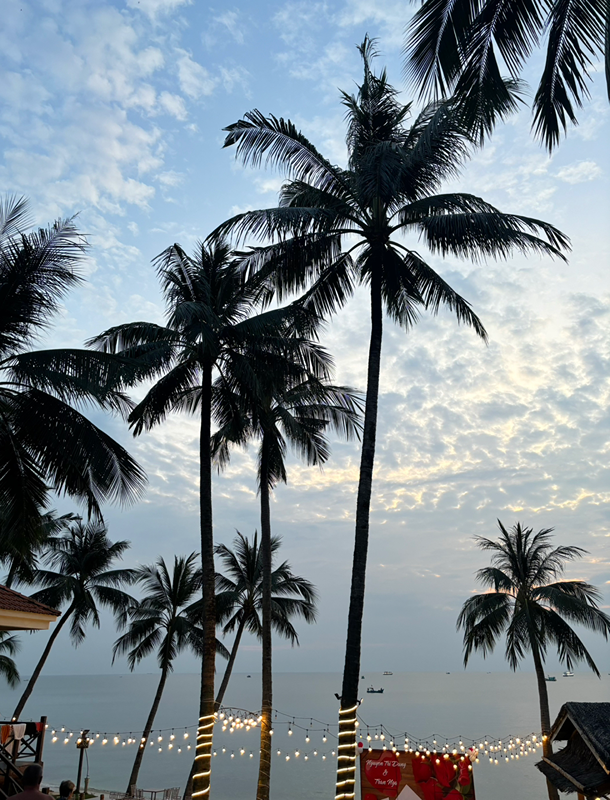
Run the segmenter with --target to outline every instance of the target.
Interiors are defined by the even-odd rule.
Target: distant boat
[[[447,675],[452,674],[450,672],[446,672]]]
[[[367,693],[384,693],[384,688],[376,689],[372,686],[371,686],[366,689]]]
[[[248,675],[245,677],[250,678],[251,678],[251,675]]]
[[[548,682],[556,682],[556,678],[555,676],[548,675],[544,678]]]
[[[383,674],[384,676],[388,676],[393,675],[393,672],[389,671],[384,671]]]
[[[568,670],[563,673],[563,677],[574,677],[574,673]]]

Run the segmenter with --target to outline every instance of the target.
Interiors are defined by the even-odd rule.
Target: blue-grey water
[[[374,725],[384,724],[391,731],[430,740],[444,737],[487,740],[528,735],[540,729],[536,683],[534,673],[459,673],[397,673],[389,677],[367,672],[362,682],[364,702],[360,710],[363,734],[369,725],[373,745],[380,746],[383,741],[374,739]],[[100,734],[87,753],[90,786],[107,790],[124,790],[134,757],[136,744],[122,745],[130,737],[137,741],[154,694],[158,675],[41,676],[23,719],[47,715],[49,723],[45,748],[45,781],[52,785],[67,777],[75,781],[78,753],[74,742],[82,727]],[[334,797],[334,730],[338,704],[333,694],[340,689],[340,675],[328,673],[279,673],[274,678],[274,705],[281,713],[274,722],[272,782],[272,800],[305,800]],[[147,748],[138,784],[145,788],[184,787],[189,770],[198,708],[199,678],[195,675],[171,675],[154,727],[164,739]],[[238,800],[255,797],[259,729],[224,732],[217,726],[214,745],[217,755],[213,761],[213,800]],[[537,756],[532,756],[491,767],[486,759],[474,766],[477,800],[546,800],[545,784],[534,766]],[[610,676],[604,675],[601,680],[583,672],[572,678],[557,677],[557,682],[548,684],[553,719],[564,701],[610,701]],[[234,674],[226,698],[227,703],[256,712],[260,704],[260,674]],[[4,687],[0,691],[0,713],[5,720],[15,704],[16,693]],[[384,686],[384,694],[366,695],[367,685]],[[62,744],[69,731],[76,732],[67,744]],[[57,742],[53,743],[51,731],[56,730]],[[327,734],[323,723],[332,725]],[[112,744],[116,734],[120,743]],[[109,743],[101,745],[105,735]]]

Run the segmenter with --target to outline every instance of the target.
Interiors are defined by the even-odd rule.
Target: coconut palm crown
[[[129,669],[133,670],[141,660],[155,652],[161,673],[154,699],[142,733],[127,787],[127,794],[131,795],[132,789],[137,783],[140,769],[169,673],[173,670],[173,661],[183,651],[188,648],[197,655],[202,656],[202,630],[199,625],[200,609],[201,570],[197,566],[197,555],[193,553],[187,557],[174,556],[173,570],[169,569],[164,559],[160,557],[154,565],[144,565],[136,570],[135,581],[140,584],[145,593],[144,597],[130,608],[128,630],[115,641],[113,649],[113,662],[117,655],[127,655]],[[226,659],[228,654],[223,644],[217,641],[217,650]]]
[[[222,704],[243,633],[247,632],[259,639],[262,637],[262,552],[256,532],[252,542],[238,531],[231,548],[223,544],[217,546],[216,551],[220,561],[220,570],[217,576],[217,596],[220,612],[218,622],[223,625],[222,632],[225,636],[235,632],[235,637],[226,670],[216,700],[218,705]],[[298,634],[291,619],[301,618],[310,625],[316,621],[317,591],[311,582],[293,573],[289,563],[285,561],[272,569],[272,627],[277,634],[286,639],[294,646],[299,644]],[[281,545],[281,537],[272,536],[271,549],[274,557]]]
[[[439,193],[444,182],[456,177],[477,144],[460,105],[451,100],[429,104],[411,121],[411,106],[401,103],[385,72],[373,73],[374,43],[367,37],[359,49],[364,63],[364,76],[356,95],[341,94],[347,121],[347,167],[334,166],[290,121],[252,111],[227,128],[226,146],[235,146],[237,157],[247,165],[265,165],[283,170],[288,178],[281,190],[277,207],[241,213],[219,226],[216,234],[258,238],[262,243],[244,256],[244,268],[271,281],[279,297],[304,291],[300,302],[323,318],[345,305],[359,286],[365,286],[370,296],[371,324],[360,473],[356,510],[356,529],[346,651],[340,713],[342,750],[356,746],[355,708],[358,703],[361,639],[380,378],[381,352],[384,314],[408,331],[417,320],[422,309],[436,313],[442,305],[485,340],[485,327],[470,306],[404,238],[415,233],[434,254],[455,256],[475,261],[507,257],[515,251],[561,257],[569,240],[553,226],[538,219],[503,213],[476,195],[461,193]],[[343,751],[338,757],[337,798],[352,798],[355,784],[355,762]]]
[[[107,530],[103,523],[94,521],[86,524],[79,522],[72,524],[67,533],[48,539],[44,560],[48,569],[36,569],[33,582],[44,587],[32,594],[32,598],[53,608],[64,609],[47,641],[45,648],[17,705],[13,717],[18,719],[32,691],[58,635],[66,624],[70,622],[70,637],[75,647],[80,645],[86,637],[86,626],[90,623],[99,628],[101,623],[98,606],[111,610],[120,625],[125,623],[130,609],[135,602],[134,598],[124,591],[123,587],[134,582],[137,573],[132,568],[115,568],[115,562],[121,559],[130,545],[127,541],[112,542],[107,535]]]
[[[587,553],[582,548],[571,546],[554,547],[551,540],[552,529],[543,529],[536,532],[518,523],[508,531],[498,519],[500,535],[497,540],[477,536],[478,546],[492,554],[492,565],[477,571],[477,579],[488,591],[470,597],[464,604],[457,620],[457,627],[464,630],[464,662],[465,666],[474,652],[480,652],[485,657],[492,652],[501,637],[506,637],[505,656],[511,668],[515,671],[528,652],[532,654],[537,680],[544,754],[547,758],[552,752],[548,736],[551,727],[549,701],[543,665],[551,648],[568,669],[583,660],[599,677],[599,671],[587,648],[572,627],[573,622],[608,639],[610,631],[610,617],[600,610],[601,593],[593,585],[581,580],[566,580],[562,578],[566,565]],[[549,800],[558,800],[557,789],[547,780]]]
[[[22,551],[29,536],[35,548],[40,530],[40,520],[51,490],[84,502],[90,514],[100,515],[103,501],[130,502],[139,496],[145,483],[145,474],[123,447],[85,417],[77,407],[94,404],[109,411],[125,411],[130,405],[124,393],[127,364],[110,355],[77,349],[30,349],[38,338],[49,326],[67,292],[82,282],[79,271],[87,246],[85,238],[78,232],[73,219],[57,220],[53,225],[29,232],[30,222],[26,200],[9,197],[0,203],[0,503],[4,550]]]

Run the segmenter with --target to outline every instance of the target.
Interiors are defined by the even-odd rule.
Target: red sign
[[[370,753],[366,750],[360,754],[360,767],[362,800],[440,800],[475,800],[472,766],[468,755],[453,755],[441,753],[428,755],[416,753],[384,751],[374,750]]]

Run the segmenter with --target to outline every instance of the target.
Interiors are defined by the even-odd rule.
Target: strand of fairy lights
[[[404,751],[430,757],[466,756],[476,750],[475,764],[484,758],[494,765],[519,761],[537,752],[543,746],[543,737],[533,733],[522,736],[509,736],[502,739],[493,737],[469,740],[459,737],[441,737],[435,734],[427,738],[413,738],[407,732],[394,733],[383,724],[369,725],[361,719],[350,718],[349,723],[355,725],[358,732],[357,751],[367,748],[370,752],[380,750]],[[229,752],[226,747],[212,751],[210,729],[219,724],[222,733],[247,733],[257,729],[262,717],[242,709],[226,708],[211,717],[202,720],[198,726],[191,725],[180,728],[155,729],[148,740],[126,731],[113,734],[93,732],[88,735],[89,746],[98,744],[126,747],[137,745],[141,748],[157,745],[158,753],[191,751],[189,730],[197,727],[199,741],[209,746],[209,752],[198,753],[198,762]],[[328,723],[309,717],[299,717],[274,711],[274,727],[286,725],[288,737],[293,737],[295,729],[305,732],[305,743],[310,744],[312,735],[322,733],[322,743],[326,744],[329,737],[338,741],[337,748],[319,754],[317,749],[302,752],[298,747],[288,752],[277,749],[277,756],[284,755],[287,762],[293,758],[307,761],[321,754],[322,761],[339,753],[338,758],[344,766],[338,767],[348,789],[349,772],[355,771],[357,758],[352,745],[341,745],[340,735],[331,732],[331,728],[338,728],[337,723]],[[70,730],[64,726],[60,729],[51,729],[51,743],[56,744],[63,737],[63,745],[79,740],[83,732]],[[206,765],[202,764],[203,774],[209,774],[209,760]],[[246,749],[240,746],[239,755],[246,755]],[[230,757],[235,758],[235,752],[231,749]],[[250,751],[249,758],[254,758],[254,752]],[[182,742],[179,737],[183,729]],[[278,720],[278,715],[286,718]],[[347,797],[351,793],[343,791]]]

